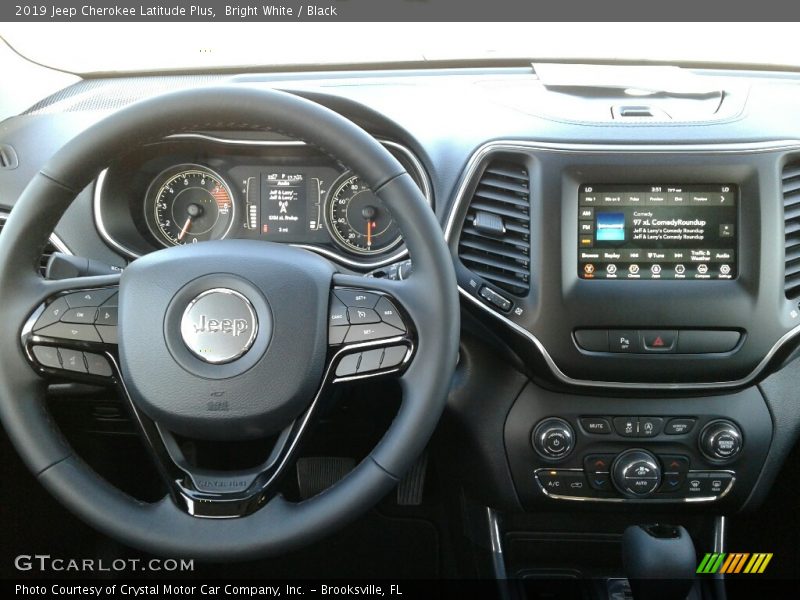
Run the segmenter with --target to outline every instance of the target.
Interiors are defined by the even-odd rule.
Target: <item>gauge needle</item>
[[[371,249],[372,240],[372,236],[373,222],[370,218],[367,221],[367,247]]]
[[[180,232],[180,233],[177,239],[181,241],[191,226],[192,222],[192,216],[189,216]]]

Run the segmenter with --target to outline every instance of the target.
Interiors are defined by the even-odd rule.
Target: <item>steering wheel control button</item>
[[[533,447],[540,456],[550,460],[560,460],[567,456],[571,451],[574,445],[574,433],[571,426],[565,420],[558,418],[549,418],[542,421],[534,428],[531,439]]]
[[[375,323],[364,325],[354,325],[350,327],[345,339],[345,343],[353,343],[371,341],[399,336],[404,334],[404,332],[384,323]]]
[[[639,417],[639,437],[655,437],[661,433],[663,426],[663,418],[657,417]]]
[[[639,340],[639,332],[634,330],[611,330],[609,333],[609,345],[611,352],[620,353],[637,353],[641,351]]]
[[[614,417],[613,421],[614,425],[614,428],[618,435],[625,437],[639,437],[639,421],[638,417]]]
[[[337,345],[343,343],[343,342],[349,329],[348,325],[343,326],[329,327],[328,340],[330,345]]]
[[[656,458],[648,451],[637,449],[632,449],[619,454],[612,467],[612,480],[619,491],[629,497],[642,497],[647,496],[654,492],[661,484],[661,468]]]
[[[578,420],[584,432],[591,434],[606,435],[611,433],[611,426],[607,418],[600,417],[583,417]]]
[[[62,367],[61,361],[57,347],[47,346],[32,346],[32,352],[37,361],[44,367],[59,369]]]
[[[405,325],[397,309],[389,299],[385,297],[381,297],[376,306],[375,309],[381,320],[386,323],[403,331],[407,331]]]
[[[346,306],[334,296],[332,296],[330,301],[329,316],[329,326],[331,327],[344,326],[348,324],[348,310]]]
[[[358,366],[357,373],[364,373],[380,370],[381,362],[383,357],[384,351],[383,349],[377,349],[375,350],[366,351],[361,354],[361,360]]]
[[[349,322],[353,325],[369,324],[381,322],[381,319],[374,309],[353,307],[347,309],[348,318]]]
[[[102,326],[116,326],[118,323],[118,308],[115,306],[109,306],[103,305],[98,309],[95,321],[96,324]]]
[[[181,321],[180,331],[184,343],[190,352],[202,361],[213,364],[222,364],[231,362],[246,354],[255,340],[258,328],[258,320],[252,304],[242,293],[226,288],[215,288],[204,291],[193,299],[185,309]]]
[[[692,418],[673,418],[668,421],[664,429],[664,433],[667,435],[684,435],[690,433],[694,426],[696,419]]]
[[[574,332],[576,344],[583,350],[594,352],[609,352],[609,333],[607,330],[593,329],[579,329]]]
[[[582,472],[569,470],[557,469],[546,470],[539,471],[536,475],[540,485],[547,494],[559,496],[581,497],[586,496],[588,487],[586,477]]]
[[[63,368],[66,370],[81,373],[88,373],[82,352],[69,349],[62,349],[59,351],[61,356]]]
[[[92,307],[85,307],[81,308],[77,308],[66,310],[60,320],[65,323],[72,323],[85,324],[94,323],[97,309]]]
[[[742,437],[740,429],[730,421],[718,420],[710,423],[704,428],[700,435],[699,441],[701,450],[706,457],[715,461],[726,461],[731,460],[737,456],[741,450],[742,446]]]
[[[34,325],[33,330],[37,331],[51,324],[59,322],[64,313],[69,309],[68,305],[64,297],[60,297],[49,304],[38,318]]]
[[[100,342],[102,341],[96,329],[92,325],[82,324],[58,323],[48,326],[36,332],[37,335],[72,341],[89,342]]]
[[[346,356],[342,358],[338,365],[335,373],[337,377],[342,377],[354,375],[358,372],[358,369],[361,358],[361,353],[357,353]]]
[[[118,344],[118,328],[115,326],[102,326],[98,325],[96,328],[103,342],[107,344]]]
[[[65,298],[70,308],[93,307],[97,307],[104,303],[118,292],[115,288],[102,289],[85,291],[66,294]]]
[[[384,352],[381,364],[381,368],[392,368],[401,365],[405,358],[408,352],[407,346],[392,346],[385,349]]]
[[[337,297],[348,307],[368,308],[373,309],[381,297],[377,294],[358,290],[340,289],[336,289],[334,292]]]
[[[650,352],[669,353],[675,350],[677,338],[677,332],[673,330],[651,330],[641,332],[642,344],[645,351]]]
[[[112,370],[110,365],[105,357],[101,355],[90,353],[84,353],[84,357],[89,374],[105,377],[110,377],[112,374]]]

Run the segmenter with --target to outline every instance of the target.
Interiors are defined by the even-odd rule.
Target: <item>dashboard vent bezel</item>
[[[50,256],[56,252],[64,252],[65,248],[59,248],[59,243],[55,241],[53,236],[51,236],[48,241],[45,247],[40,260],[39,269],[43,277],[45,276],[47,266]],[[8,213],[0,213],[0,234],[1,234],[8,216]]]
[[[9,170],[16,169],[19,164],[18,157],[13,147],[7,144],[0,144],[0,170]]]
[[[784,219],[784,292],[786,297],[791,300],[800,299],[800,161],[796,158],[785,164],[782,171],[782,195]]]
[[[531,185],[530,170],[523,158],[504,156],[492,156],[481,169],[474,183],[469,203],[459,234],[457,250],[459,259],[465,268],[493,287],[520,298],[526,297],[530,291],[531,267]]]

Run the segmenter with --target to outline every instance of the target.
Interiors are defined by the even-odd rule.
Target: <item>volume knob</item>
[[[559,460],[567,456],[573,448],[574,444],[574,434],[571,426],[565,420],[553,417],[541,421],[534,429],[531,440],[535,450],[543,457],[550,460]]]

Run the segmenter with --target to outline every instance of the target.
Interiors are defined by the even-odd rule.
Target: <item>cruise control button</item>
[[[44,336],[73,341],[100,342],[101,338],[94,326],[85,324],[54,323],[36,332],[37,335]]]
[[[118,323],[118,308],[114,306],[108,306],[103,305],[98,310],[95,321],[96,324],[101,325],[116,326]]]
[[[663,423],[663,418],[657,417],[639,417],[639,437],[654,437],[661,433]]]
[[[375,308],[382,321],[403,331],[406,330],[405,325],[398,311],[392,302],[387,297],[382,297],[378,302]]]
[[[340,377],[352,375],[356,374],[361,357],[360,353],[345,356],[339,363],[336,370],[336,376]]]
[[[579,419],[581,426],[587,433],[594,434],[611,434],[611,426],[607,418],[599,417],[584,417]]]
[[[331,300],[329,310],[329,326],[333,327],[337,326],[348,325],[347,308],[337,297],[332,297]]]
[[[115,326],[102,326],[98,325],[96,328],[103,342],[109,344],[118,344],[118,328]]]
[[[344,290],[338,289],[333,291],[337,297],[348,307],[374,308],[380,298],[380,296],[374,293],[355,290]]]
[[[88,372],[85,364],[82,352],[69,349],[62,349],[59,351],[61,356],[63,368],[66,370],[83,373],[87,373]]]
[[[32,351],[33,355],[40,364],[45,367],[60,369],[62,366],[57,348],[49,346],[33,346]]]
[[[389,338],[404,334],[404,332],[384,323],[375,323],[375,324],[351,326],[345,338],[345,343],[354,343]]]
[[[37,331],[47,326],[58,322],[62,316],[69,308],[65,299],[62,297],[55,300],[46,307],[35,323],[33,330]]]
[[[385,349],[381,364],[381,368],[390,368],[398,366],[402,363],[405,358],[408,351],[407,346],[393,346]]]
[[[639,434],[639,421],[637,417],[616,417],[613,419],[614,427],[618,435],[625,437],[637,437]]]
[[[64,296],[70,308],[91,307],[97,307],[104,303],[117,293],[116,289],[111,288],[109,289],[103,289],[78,292],[69,294]]]
[[[112,376],[112,370],[110,365],[105,357],[101,355],[90,353],[84,353],[85,362],[88,368],[88,372],[93,375],[108,377]]]
[[[85,307],[79,308],[70,309],[64,312],[60,320],[65,323],[89,324],[94,322],[97,309],[92,307]]]
[[[351,307],[347,309],[348,318],[351,325],[379,323],[381,320],[376,311],[372,309],[366,308]]]
[[[692,418],[673,418],[668,421],[664,429],[664,433],[667,435],[681,435],[688,434],[693,428],[696,420]]]
[[[359,374],[361,373],[375,371],[379,369],[381,364],[381,360],[384,352],[383,349],[378,349],[367,351],[362,353],[360,363],[357,370]]]
[[[349,330],[348,324],[343,326],[329,327],[328,340],[330,345],[336,345],[341,344],[344,340],[346,335]]]

